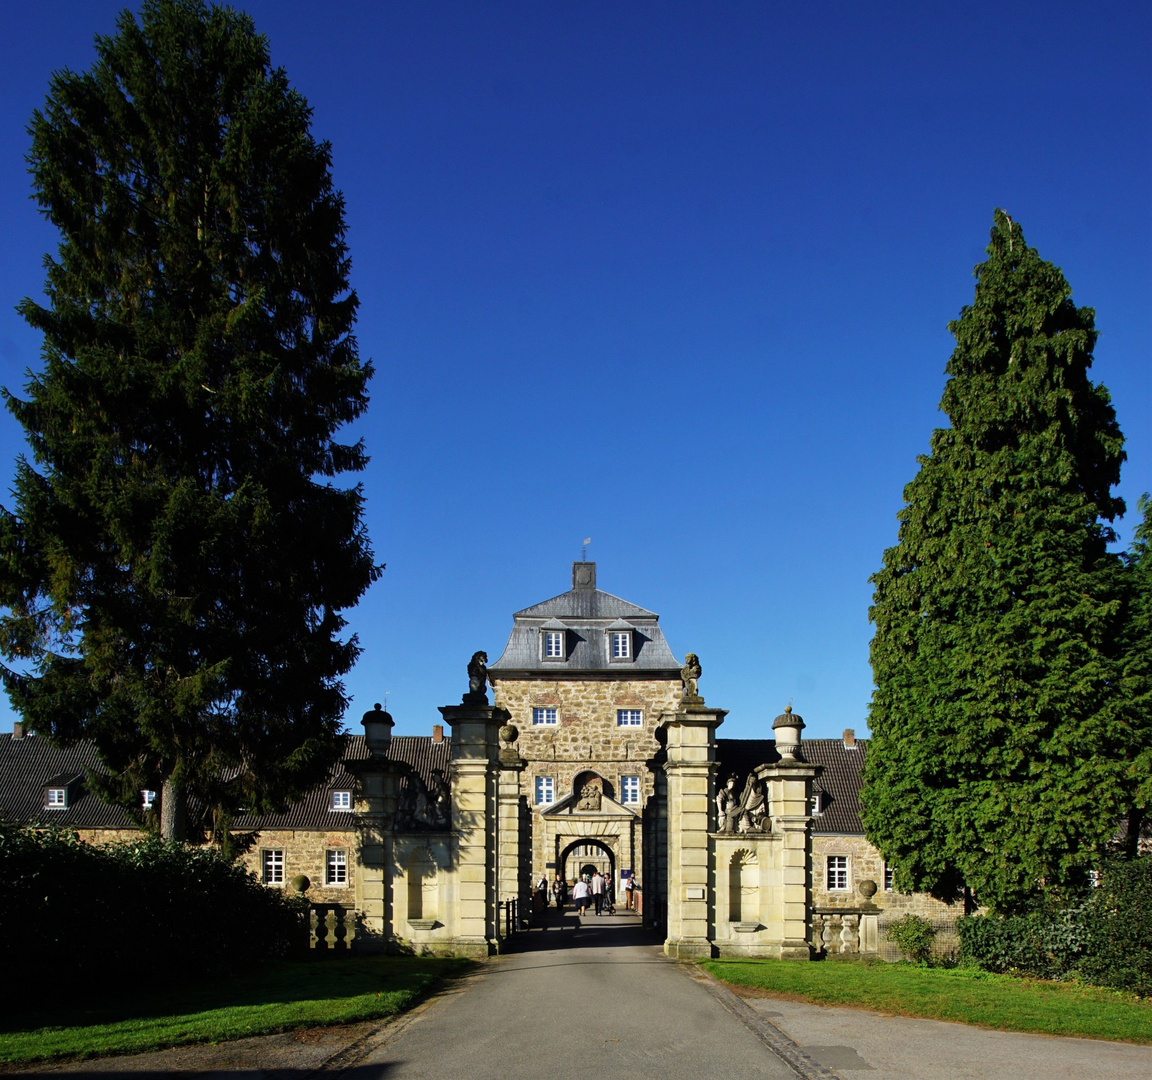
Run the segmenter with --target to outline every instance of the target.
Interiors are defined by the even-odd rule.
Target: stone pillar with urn
[[[377,703],[372,710],[364,714],[365,743],[370,755],[367,760],[348,763],[348,768],[357,775],[358,783],[355,804],[356,841],[360,865],[355,876],[355,900],[361,924],[355,940],[357,952],[382,952],[388,950],[393,935],[391,889],[394,871],[391,848],[393,821],[396,812],[401,775],[406,766],[388,759],[393,723],[392,717]]]
[[[811,848],[810,830],[812,782],[822,771],[820,766],[807,763],[800,759],[800,733],[805,725],[803,719],[788,706],[773,724],[779,761],[758,767],[756,773],[767,789],[772,830],[782,836],[779,897],[780,929],[779,956],[784,959],[809,959],[810,866]]]

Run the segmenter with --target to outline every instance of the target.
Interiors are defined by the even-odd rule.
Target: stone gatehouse
[[[392,719],[378,707],[364,716],[364,736],[348,736],[344,759],[326,782],[281,815],[236,819],[237,830],[256,837],[244,858],[268,887],[303,888],[312,902],[354,909],[357,948],[482,956],[501,949],[507,930],[507,903],[516,899],[521,920],[532,920],[532,885],[543,877],[571,881],[591,867],[607,873],[619,897],[631,877],[644,923],[664,931],[666,953],[681,957],[740,955],[806,959],[815,952],[882,951],[884,919],[910,910],[948,923],[959,910],[922,896],[901,896],[892,890],[891,872],[862,834],[857,799],[868,740],[800,738],[805,723],[788,709],[774,720],[772,739],[719,739],[726,711],[708,705],[698,690],[699,664],[690,653],[681,664],[664,638],[657,614],[596,588],[596,563],[576,562],[569,591],[514,613],[508,644],[492,664],[479,652],[469,667],[470,687],[459,705],[444,706],[431,737],[391,737]],[[83,772],[100,766],[90,746],[54,749],[18,730],[0,741],[0,814],[7,820],[73,826],[93,841],[131,835],[137,827],[130,816],[84,791]]]

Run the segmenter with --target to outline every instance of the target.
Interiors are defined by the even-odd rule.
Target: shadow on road
[[[632,913],[600,916],[590,913],[582,917],[570,909],[559,913],[551,907],[530,929],[519,931],[506,940],[505,953],[519,953],[539,950],[624,947],[662,944],[665,936],[661,930],[644,927],[639,916]]]

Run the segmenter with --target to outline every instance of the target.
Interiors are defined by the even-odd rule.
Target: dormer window
[[[335,790],[331,792],[331,810],[334,812],[350,812],[352,809],[352,792],[347,790]]]
[[[611,635],[611,656],[613,660],[624,660],[631,659],[632,652],[631,633],[627,631],[613,631]]]
[[[564,659],[565,654],[564,645],[564,631],[550,630],[544,632],[544,659]]]
[[[60,809],[67,808],[67,787],[51,787],[46,789],[45,802],[45,807]]]
[[[815,816],[822,814],[826,807],[826,796],[824,792],[814,792],[810,799],[810,815]]]

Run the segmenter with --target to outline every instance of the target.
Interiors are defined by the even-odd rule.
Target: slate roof
[[[68,807],[48,809],[44,805],[44,787],[62,787],[83,776],[87,770],[99,771],[99,760],[91,743],[81,743],[66,749],[57,749],[42,738],[30,735],[17,739],[10,734],[0,734],[0,820],[13,823],[43,825],[54,824],[76,828],[136,828],[136,823],[123,809],[106,804],[90,791],[82,780],[71,785]]]
[[[82,780],[74,787],[68,808],[44,808],[43,789],[48,786],[65,786],[71,778],[82,777],[86,771],[100,772],[100,762],[93,745],[84,741],[66,749],[57,749],[41,738],[29,735],[17,740],[10,734],[0,734],[0,820],[23,824],[43,825],[52,823],[75,828],[136,828],[136,822],[122,808],[109,806],[88,790]],[[352,814],[331,811],[330,791],[352,790],[355,780],[345,764],[369,758],[363,735],[347,735],[344,759],[335,766],[328,779],[280,815],[239,815],[232,824],[236,829],[352,829]],[[417,777],[429,786],[435,769],[447,774],[451,743],[447,737],[439,743],[428,737],[401,736],[392,738],[387,759],[407,764],[411,771],[401,780],[401,791]]]
[[[682,665],[672,653],[659,626],[657,614],[595,587],[595,563],[574,564],[574,579],[577,567],[590,568],[592,585],[573,589],[513,613],[514,626],[502,654],[487,670],[496,676],[527,673],[565,677],[577,672],[588,672],[628,679],[642,673],[649,677],[657,674],[672,678],[678,676]],[[610,629],[631,629],[633,633],[633,658],[626,662],[610,661],[606,633]],[[542,630],[563,629],[567,635],[564,660],[542,659],[539,635]]]
[[[859,792],[869,740],[857,738],[854,748],[846,748],[842,739],[801,739],[800,757],[805,761],[823,766],[823,771],[813,784],[814,790],[825,794],[825,809],[813,819],[813,833],[863,835],[864,831],[860,818]],[[718,738],[717,742],[718,782],[723,784],[729,775],[735,775],[741,789],[748,774],[758,766],[780,760],[773,740],[747,740]]]

